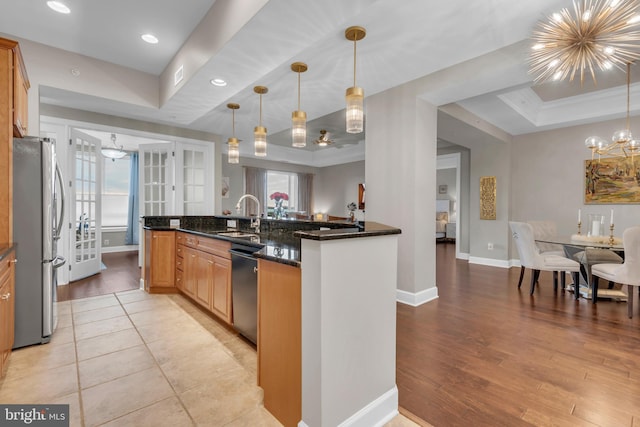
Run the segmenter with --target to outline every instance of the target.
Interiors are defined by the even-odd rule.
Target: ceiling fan
[[[330,133],[323,129],[321,130],[320,131],[320,136],[316,139],[314,140],[314,144],[316,144],[320,146],[326,146],[330,145],[334,143],[334,141],[330,139]]]

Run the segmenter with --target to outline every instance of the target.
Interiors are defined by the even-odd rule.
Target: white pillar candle
[[[612,207],[611,212],[611,214],[610,225],[614,225],[614,210]]]
[[[592,223],[592,236],[599,236],[600,234],[600,221],[596,220],[595,219]]]
[[[578,212],[578,221],[580,224],[581,220],[581,209],[579,209]]]

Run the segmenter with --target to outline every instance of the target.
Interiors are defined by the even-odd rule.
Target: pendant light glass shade
[[[300,109],[300,73],[306,72],[308,68],[306,64],[301,62],[296,62],[291,65],[291,69],[298,74],[298,109],[292,113],[292,147],[301,148],[306,146],[306,113]]]
[[[292,113],[292,146],[297,148],[301,148],[306,146],[306,112],[297,110]]]
[[[240,108],[239,104],[230,103],[226,106],[232,110],[232,137],[228,138],[227,145],[228,143],[228,164],[239,164],[239,140],[235,136],[235,110]]]
[[[266,127],[262,126],[262,95],[268,92],[268,88],[263,86],[254,86],[254,92],[260,94],[260,117],[259,126],[254,127],[254,155],[258,157],[265,157],[267,154],[267,141],[266,139],[267,131]]]
[[[104,157],[115,160],[116,159],[120,159],[126,156],[128,154],[124,151],[122,146],[118,147],[116,144],[116,135],[112,133],[111,136],[111,140],[114,147],[104,147],[101,149],[101,153]]]
[[[267,129],[262,126],[256,126],[254,130],[254,155],[259,157],[263,157],[267,155],[267,143],[266,139]]]
[[[228,138],[228,163],[231,164],[238,164],[239,162],[239,142],[237,138]]]
[[[363,27],[355,26],[345,29],[345,37],[349,40],[354,42],[353,68],[354,72],[353,79],[353,86],[346,90],[346,133],[361,133],[364,129],[364,108],[363,104],[364,96],[364,90],[356,85],[356,42],[363,39],[366,35],[366,31]]]
[[[346,94],[346,133],[359,133],[363,131],[364,113],[363,103],[364,95],[364,90],[359,87],[352,87],[347,89]]]

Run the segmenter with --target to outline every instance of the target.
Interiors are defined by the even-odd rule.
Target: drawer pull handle
[[[7,300],[9,299],[11,295],[10,293],[7,293],[5,294],[0,297],[2,300]]]

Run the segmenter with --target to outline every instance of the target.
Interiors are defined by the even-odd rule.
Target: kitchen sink
[[[218,235],[227,237],[238,238],[249,239],[258,238],[259,236],[255,234],[239,231],[231,231],[229,232],[222,232],[218,233]]]

